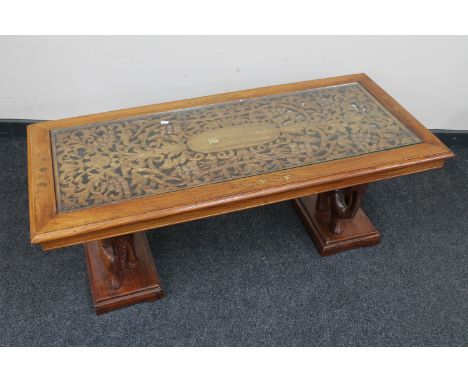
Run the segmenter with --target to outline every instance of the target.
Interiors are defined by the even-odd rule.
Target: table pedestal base
[[[97,314],[105,313],[111,310],[127,306],[136,303],[156,300],[162,298],[164,294],[149,247],[147,240],[144,233],[137,233],[108,239],[89,242],[84,244],[94,306]]]
[[[381,236],[372,223],[359,206],[354,206],[355,210],[351,216],[341,218],[334,216],[333,207],[333,201],[331,207],[327,194],[321,194],[298,198],[293,201],[295,207],[304,224],[308,230],[319,252],[322,256],[326,256],[350,249],[379,244]]]

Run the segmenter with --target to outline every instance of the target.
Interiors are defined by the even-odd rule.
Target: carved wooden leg
[[[163,297],[163,292],[157,272],[152,258],[147,240],[143,232],[108,239],[89,242],[84,244],[94,306],[97,314],[103,313],[136,303],[156,300]]]
[[[294,204],[296,209],[309,232],[318,250],[322,256],[331,255],[346,250],[366,246],[375,245],[380,242],[380,235],[371,222],[360,207],[367,185],[360,185],[343,189],[300,198],[294,200]]]

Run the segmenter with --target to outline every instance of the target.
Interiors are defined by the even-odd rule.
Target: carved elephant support
[[[329,230],[335,235],[339,235],[343,233],[344,229],[343,230],[342,220],[353,218],[359,210],[360,206],[367,188],[367,184],[340,189],[319,194],[317,198],[317,204],[316,206],[317,210],[322,211],[331,210],[331,216]]]
[[[120,288],[122,286],[124,279],[124,271],[127,269],[137,267],[137,259],[134,248],[133,235],[127,235],[125,236],[119,237],[113,240],[108,244],[102,245],[100,253],[101,257],[106,268],[110,274],[110,287],[115,290]]]

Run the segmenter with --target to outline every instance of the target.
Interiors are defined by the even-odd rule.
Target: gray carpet
[[[38,247],[29,244],[26,150],[25,139],[0,139],[1,168],[0,233],[0,346],[70,345],[79,346],[347,346],[468,346],[468,149],[455,149],[458,158],[449,161],[444,169],[385,181],[371,185],[363,207],[383,235],[381,246],[349,251],[326,259],[319,256],[303,226],[288,202],[151,231],[148,237],[166,292],[165,300],[137,305],[97,317],[93,312],[83,251],[80,246],[45,253]]]

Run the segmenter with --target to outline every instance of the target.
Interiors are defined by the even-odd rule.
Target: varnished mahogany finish
[[[47,250],[85,242],[94,303],[98,313],[137,302],[161,298],[162,290],[144,235],[139,233],[145,230],[296,198],[297,208],[323,255],[358,246],[376,244],[380,236],[358,206],[362,196],[361,187],[344,194],[339,190],[380,180],[441,167],[453,153],[364,73],[346,76],[267,87],[35,124],[28,127],[28,175],[31,241]],[[315,96],[298,103],[301,92],[328,87],[319,98]],[[234,102],[241,112],[234,115],[228,113],[218,120],[216,116],[227,108],[226,102]],[[332,87],[351,84],[357,94],[347,95]],[[322,211],[316,211],[316,198],[308,195],[323,193],[319,205]],[[335,100],[344,99],[339,108],[329,107]],[[180,116],[169,120],[154,113]],[[144,129],[156,121],[157,128]],[[202,109],[200,119],[192,118]],[[238,163],[243,166],[239,172],[236,168]],[[291,110],[295,116],[290,124]],[[117,138],[108,134],[118,132]],[[108,138],[117,139],[109,144]]]
[[[136,232],[163,226],[290,199],[416,172],[441,167],[446,159],[453,156],[452,152],[386,93],[364,74],[353,75],[243,91],[168,103],[30,125],[28,129],[30,223],[32,243],[42,244],[44,250]],[[358,83],[375,98],[396,118],[419,138],[422,143],[288,169],[186,189],[62,213],[58,213],[55,195],[55,184],[50,132],[58,129],[186,108],[330,86],[347,84]]]
[[[343,190],[335,190],[327,193],[299,198],[294,200],[293,202],[300,217],[310,234],[318,251],[322,256],[326,256],[350,249],[374,245],[380,242],[380,235],[371,222],[360,207],[360,204],[365,186],[360,185],[354,188],[350,188]],[[346,201],[346,195],[349,201]]]
[[[89,277],[95,310],[99,314],[140,302],[157,300],[163,297],[163,291],[146,238],[143,232],[114,238],[89,242],[84,245],[86,254]]]

